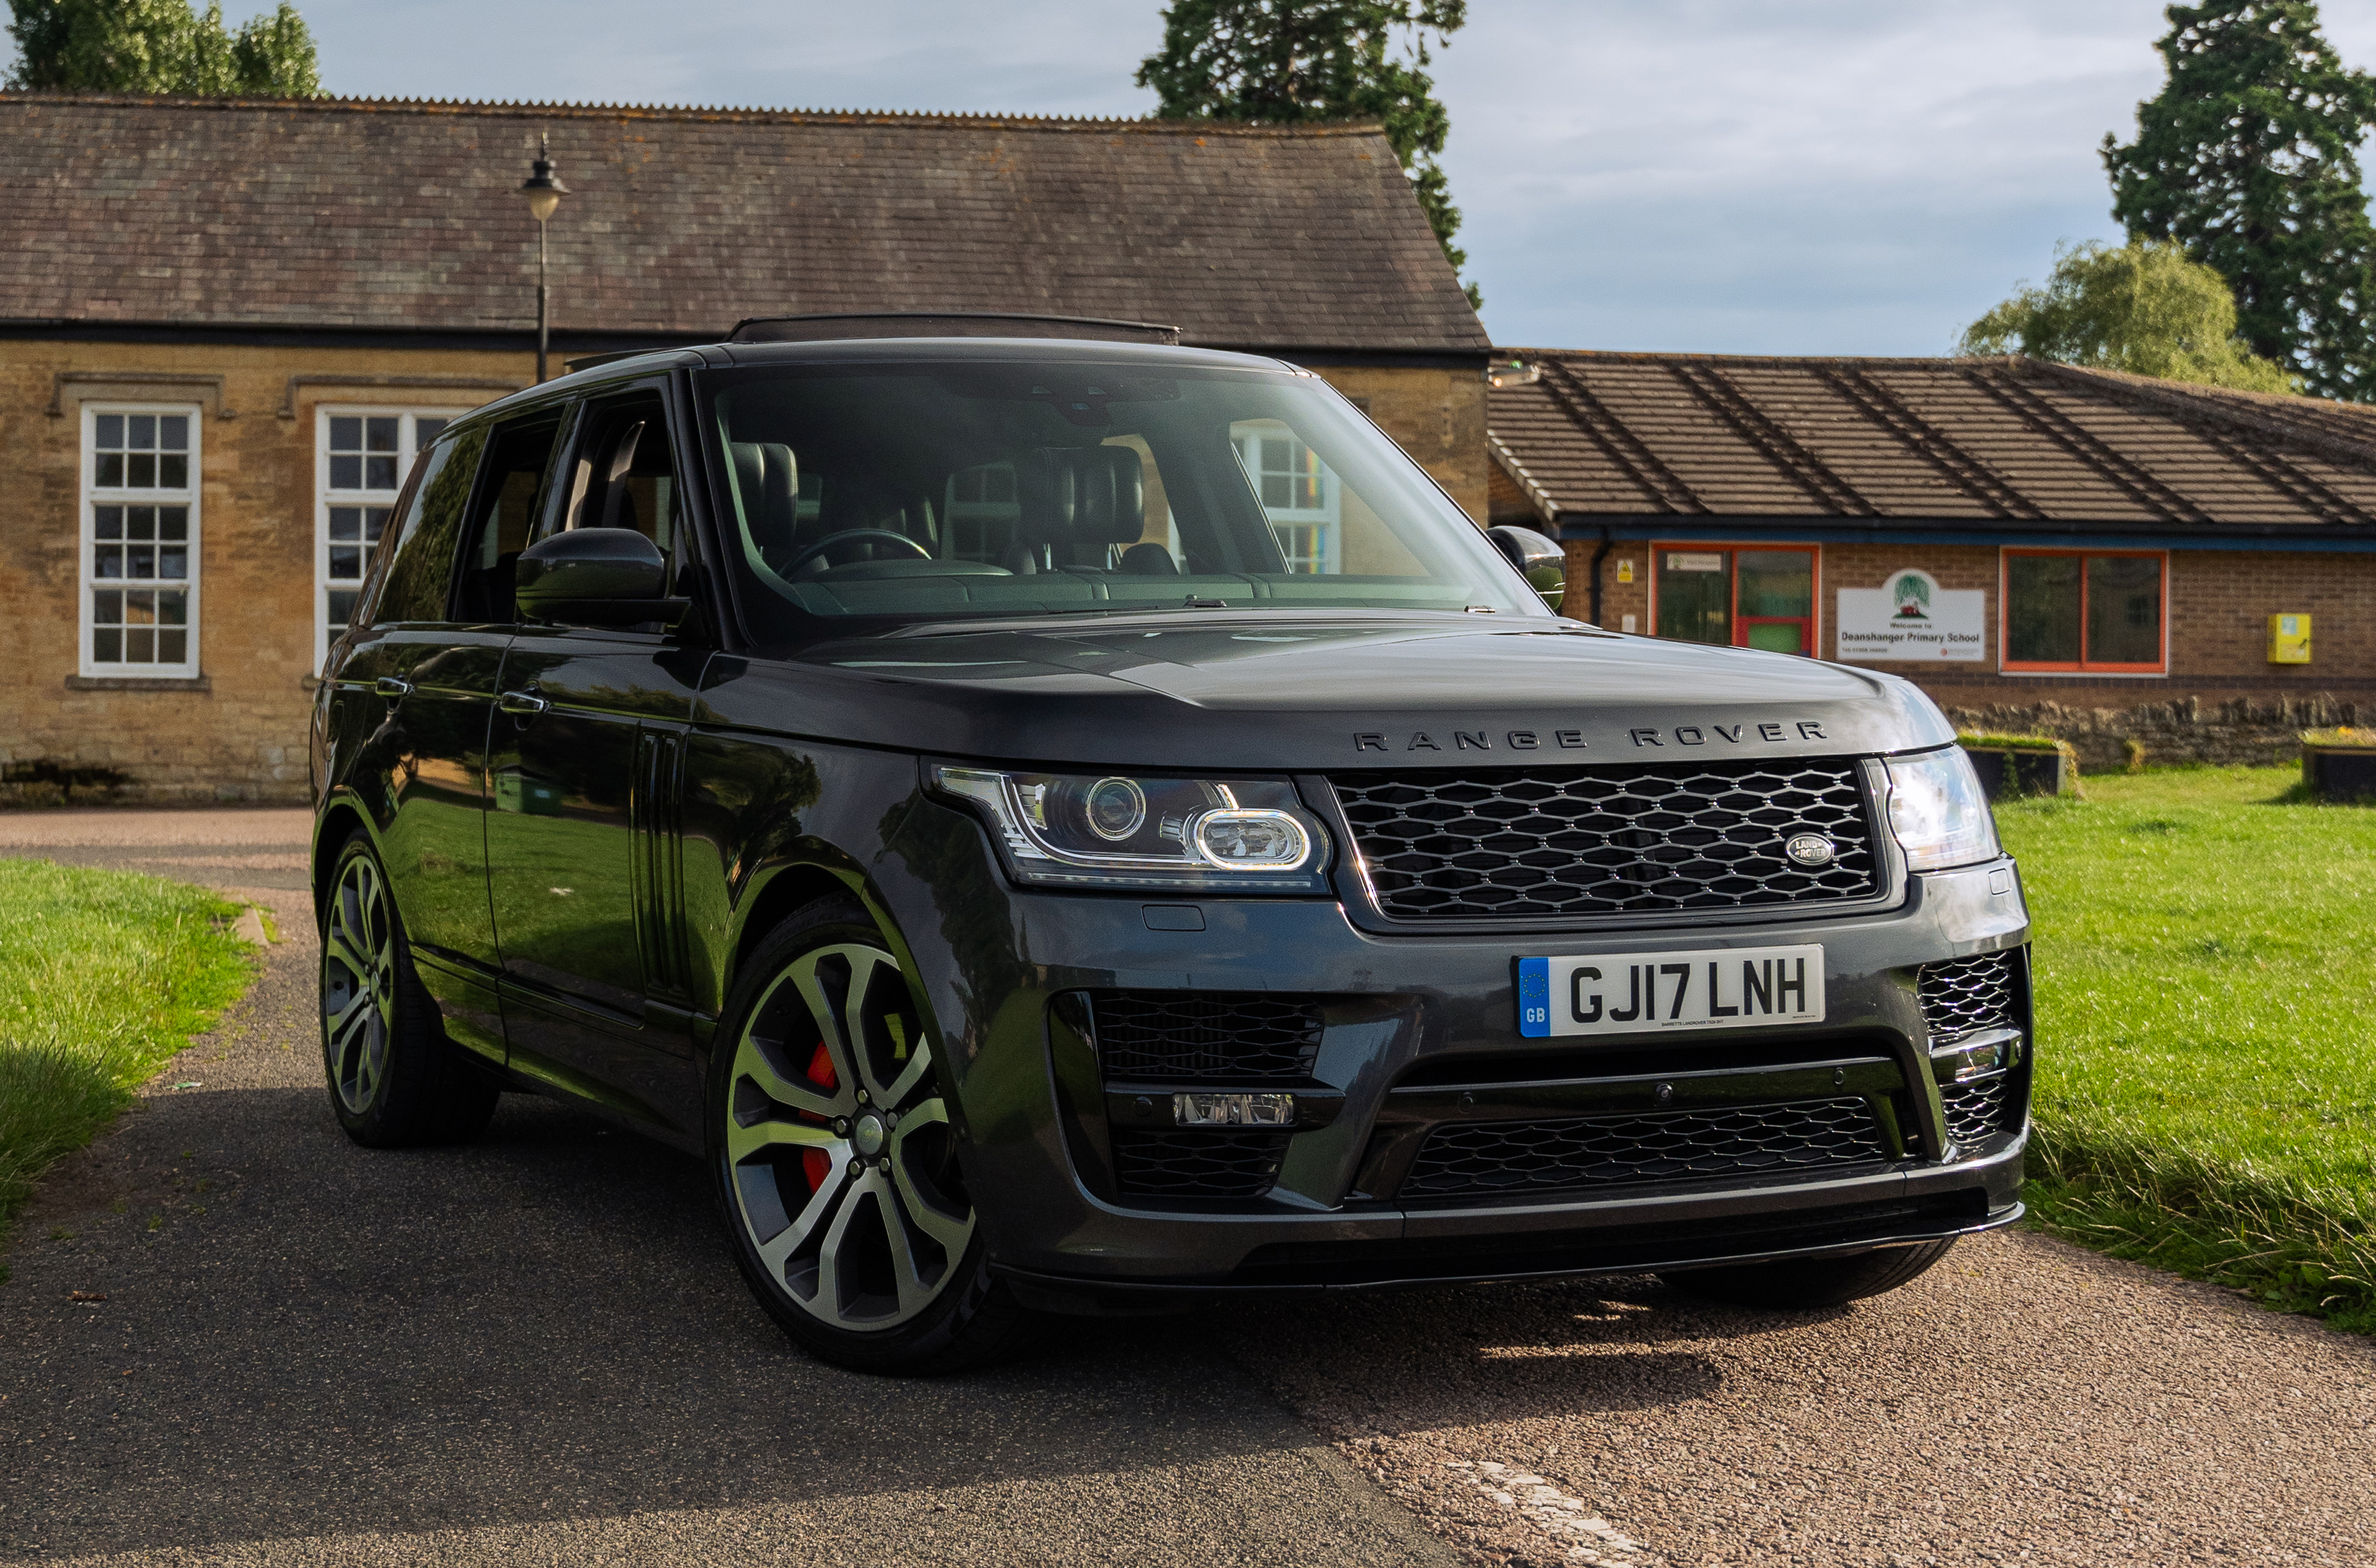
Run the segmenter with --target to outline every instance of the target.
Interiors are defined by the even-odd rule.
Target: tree
[[[2363,312],[2375,298],[2376,229],[2371,229],[2355,153],[2376,112],[2376,79],[2344,67],[2323,37],[2313,0],[2211,0],[2167,9],[2172,30],[2158,42],[2168,77],[2161,95],[2140,105],[2138,139],[2124,147],[2107,136],[2102,151],[2114,191],[2113,213],[2133,240],[2174,241],[2192,259],[2213,267],[2234,290],[2239,330],[2252,352],[2287,367],[2318,395],[2364,399],[2376,396],[2376,353]]]
[[[2284,366],[2249,352],[2238,335],[2238,309],[2228,286],[2216,272],[2188,258],[2176,244],[2144,242],[2116,249],[2098,244],[2059,249],[2053,273],[2045,288],[2025,288],[1967,327],[1958,350],[1964,354],[1990,355],[2019,351],[2038,359],[2247,390],[2287,394],[2296,388]]]
[[[1381,125],[1455,270],[1466,266],[1466,252],[1451,241],[1461,221],[1438,160],[1448,137],[1449,115],[1432,93],[1430,41],[1441,48],[1465,22],[1467,0],[1174,0],[1166,7],[1163,49],[1142,62],[1135,80],[1159,92],[1158,115],[1278,125],[1344,119],[1376,119]],[[1465,287],[1472,308],[1481,308],[1481,293],[1473,282]]]
[[[206,96],[307,97],[321,92],[315,46],[303,20],[286,0],[273,13],[249,19],[233,33],[225,30],[220,4],[209,4],[203,15],[194,13],[188,0],[8,0],[13,19],[6,30],[18,46],[20,58],[6,85],[17,89]]]

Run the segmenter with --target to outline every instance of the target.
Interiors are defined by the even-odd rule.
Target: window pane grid
[[[1290,429],[1247,421],[1232,428],[1241,462],[1270,523],[1289,575],[1325,575],[1339,572],[1337,529],[1340,509],[1334,476],[1313,448]]]
[[[188,489],[190,420],[186,414],[100,414],[93,419],[92,479],[93,489],[150,491]]]
[[[93,410],[87,414],[88,457],[84,552],[87,667],[99,673],[186,674],[193,659],[191,616],[195,585],[195,420],[188,411]]]

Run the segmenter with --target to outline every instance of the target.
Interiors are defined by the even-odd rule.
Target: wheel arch
[[[937,1037],[941,1025],[932,994],[921,981],[916,956],[889,901],[856,861],[825,844],[811,842],[802,850],[754,873],[736,905],[732,941],[728,949],[730,966],[719,982],[719,1023],[724,1024],[723,1010],[756,952],[772,932],[801,909],[830,897],[844,897],[857,903],[902,967],[923,1028]]]
[[[317,815],[312,844],[310,879],[317,925],[328,898],[338,849],[356,829],[361,829],[378,851],[378,837],[372,820],[360,801],[349,793],[334,793]]]

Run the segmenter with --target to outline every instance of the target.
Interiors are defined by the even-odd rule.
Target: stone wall
[[[1387,366],[1342,366],[1318,362],[1310,368],[1358,405],[1372,421],[1418,461],[1471,517],[1481,524],[1488,518],[1491,464],[1486,430],[1486,385],[1478,370]]]
[[[533,355],[438,350],[24,341],[9,342],[0,364],[0,616],[7,636],[0,659],[0,804],[306,800],[305,742],[316,647],[316,407],[456,410],[476,406],[532,379]],[[144,679],[81,672],[83,403],[191,405],[198,461],[197,678]]]
[[[2301,730],[2358,723],[2362,705],[2322,693],[2301,697],[2236,698],[2210,703],[2193,696],[2121,708],[2084,708],[2051,703],[1945,707],[1946,715],[1959,731],[2011,734],[2043,734],[2068,741],[2078,753],[2084,771],[2110,771],[2139,766],[2193,764],[2275,766],[2299,760]]]

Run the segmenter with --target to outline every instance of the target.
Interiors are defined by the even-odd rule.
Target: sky
[[[1935,354],[1949,351],[1965,326],[2025,281],[2044,278],[2058,243],[2120,239],[2097,149],[2107,133],[2132,137],[2136,103],[2160,89],[2160,6],[2150,0],[1470,0],[1470,21],[1432,67],[1453,125],[1445,162],[1487,327],[1503,345],[1754,353]],[[316,38],[327,90],[362,96],[1139,115],[1155,103],[1130,77],[1161,39],[1161,0],[297,0]],[[2376,0],[2328,0],[2325,29],[2348,65],[2376,67]],[[234,23],[257,6],[230,0]]]

